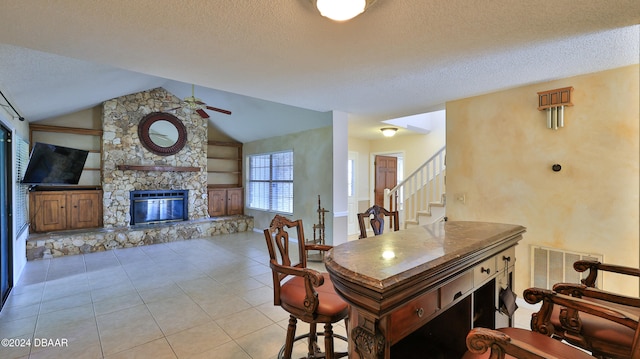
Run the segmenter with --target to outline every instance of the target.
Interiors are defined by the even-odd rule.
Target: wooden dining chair
[[[496,330],[484,328],[475,328],[470,331],[466,340],[468,351],[462,359],[498,359],[507,358],[530,359],[581,359],[594,358],[590,354],[579,348],[572,346],[554,338],[555,327],[551,320],[556,307],[574,310],[582,315],[587,314],[600,318],[604,322],[615,323],[623,326],[634,332],[633,343],[625,358],[632,359],[640,359],[640,327],[638,323],[638,316],[607,305],[555,292],[551,290],[531,288],[524,291],[524,299],[531,304],[542,302],[540,310],[532,315],[531,324],[531,330],[519,328],[503,328]]]
[[[399,231],[399,216],[397,211],[389,211],[377,205],[374,205],[362,213],[357,214],[360,232],[359,239],[366,238],[367,234],[366,221],[368,220],[375,236],[384,233],[385,223],[385,217],[389,218],[390,227],[395,231]]]
[[[272,270],[274,293],[274,305],[280,306],[290,314],[285,343],[277,358],[291,359],[294,342],[300,339],[308,338],[308,358],[325,358],[330,359],[344,357],[349,353],[334,353],[334,336],[346,341],[344,337],[334,334],[332,325],[342,320],[347,324],[349,305],[336,293],[328,273],[322,273],[307,267],[307,259],[305,254],[307,250],[317,250],[326,251],[333,248],[329,245],[311,244],[305,244],[302,220],[290,220],[280,215],[276,215],[268,228],[264,230],[270,259],[270,266]],[[291,229],[296,237],[299,262],[294,264],[290,251],[291,238],[286,229]],[[310,324],[310,333],[296,337],[297,319]],[[324,332],[320,334],[324,336],[324,354],[318,347],[316,326],[319,322],[324,324]]]
[[[554,328],[554,336],[591,352],[595,357],[621,359],[628,358],[633,346],[635,335],[635,331],[621,324],[605,320],[599,317],[558,306],[550,318]],[[640,269],[588,260],[581,260],[574,263],[574,269],[579,272],[587,272],[587,276],[579,283],[558,283],[553,286],[554,291],[580,298],[599,304],[613,307],[619,310],[640,316],[640,298],[623,295],[595,288],[599,272],[611,272],[632,277],[635,283],[640,275]]]

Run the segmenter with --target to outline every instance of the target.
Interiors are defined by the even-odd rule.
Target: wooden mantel
[[[198,172],[201,170],[200,167],[191,167],[169,166],[142,165],[128,165],[124,164],[122,165],[118,165],[115,167],[119,170],[153,171],[166,172]]]

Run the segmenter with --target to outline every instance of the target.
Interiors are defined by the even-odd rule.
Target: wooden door
[[[70,229],[94,228],[102,226],[102,204],[100,192],[76,192],[70,191],[68,195],[70,204],[69,214],[70,214]]]
[[[53,193],[44,193],[32,192],[33,197],[32,206],[30,206],[30,217],[34,219],[33,230],[36,232],[41,232],[63,230],[67,228],[67,220],[66,197],[65,192]]]
[[[227,215],[238,215],[243,213],[243,188],[233,188],[231,189],[227,189]]]
[[[226,190],[223,188],[218,188],[216,189],[208,189],[208,208],[209,216],[213,217],[218,216],[222,216],[226,214],[226,206],[227,202],[226,197]]]
[[[384,189],[387,188],[391,189],[397,185],[397,158],[395,157],[377,155],[374,162],[375,168],[375,185],[374,192],[375,204],[384,208]]]

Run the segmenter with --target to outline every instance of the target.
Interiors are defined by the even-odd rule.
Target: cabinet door
[[[243,202],[243,190],[244,189],[240,188],[227,189],[227,215],[236,215],[243,214],[244,205]]]
[[[208,189],[208,211],[210,216],[213,217],[218,216],[222,216],[226,214],[226,207],[227,203],[226,196],[226,189]]]
[[[70,200],[70,206],[69,210],[70,220],[69,229],[76,229],[100,227],[102,222],[102,213],[101,194],[98,192],[84,193],[86,192],[76,192],[70,191],[68,195]]]
[[[54,193],[43,193],[33,192],[31,195],[33,199],[31,208],[30,209],[30,216],[33,220],[32,229],[35,232],[41,232],[63,230],[67,228],[67,221],[66,196],[64,192]]]

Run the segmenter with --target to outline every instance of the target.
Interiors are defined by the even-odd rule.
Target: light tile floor
[[[10,346],[4,341],[0,347],[0,358],[102,358],[109,359],[132,358],[197,358],[264,359],[276,358],[285,338],[288,315],[283,309],[274,306],[271,274],[263,234],[250,232],[199,239],[28,262],[19,282],[12,291],[0,315],[0,337],[15,340]],[[303,357],[307,349],[303,340],[296,344],[296,355]],[[298,321],[298,334],[308,332],[308,325]],[[335,333],[346,336],[344,324],[335,325]],[[339,350],[346,350],[346,344],[337,339],[336,344]],[[524,326],[528,327],[528,312],[519,310],[524,316]],[[312,267],[324,271],[323,263],[311,263]]]

